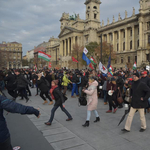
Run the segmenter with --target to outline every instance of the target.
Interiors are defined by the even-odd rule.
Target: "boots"
[[[100,118],[98,117],[95,118],[97,119],[93,122],[97,123],[96,122],[100,121]]]
[[[85,124],[81,125],[84,127],[88,127],[89,125],[89,121],[86,121]]]

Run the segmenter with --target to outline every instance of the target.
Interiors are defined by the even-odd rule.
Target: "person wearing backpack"
[[[42,104],[44,104],[48,103],[46,99],[47,97],[48,98],[50,102],[49,105],[52,105],[53,103],[53,102],[50,96],[48,95],[49,91],[49,87],[47,85],[48,80],[47,82],[44,76],[42,76],[42,73],[40,73],[38,74],[37,85],[41,92],[40,91],[40,96],[44,101],[44,103]],[[45,96],[44,95],[45,93]],[[46,98],[45,97],[46,96]]]

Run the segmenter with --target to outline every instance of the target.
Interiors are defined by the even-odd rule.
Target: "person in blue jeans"
[[[75,98],[74,93],[76,93],[76,96],[79,96],[78,90],[78,86],[77,83],[79,82],[79,78],[77,77],[78,73],[77,71],[73,76],[72,79],[72,83],[73,87],[72,88],[72,92],[71,97],[74,98]]]
[[[54,118],[55,112],[59,107],[60,107],[62,111],[66,114],[68,118],[67,117],[66,121],[69,121],[73,119],[69,112],[65,109],[65,104],[64,106],[65,99],[64,101],[63,95],[59,89],[58,86],[58,80],[53,80],[52,82],[52,86],[50,90],[50,93],[53,100],[55,100],[55,103],[51,111],[51,115],[49,121],[47,122],[45,122],[45,124],[50,126],[51,125]]]

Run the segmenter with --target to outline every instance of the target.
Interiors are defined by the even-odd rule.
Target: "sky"
[[[9,42],[15,42],[22,43],[23,56],[26,55],[26,52],[32,49],[45,41],[46,42],[53,36],[57,39],[60,32],[60,21],[59,21],[61,17],[63,12],[69,13],[69,15],[79,14],[81,19],[85,19],[85,13],[86,7],[84,4],[85,0],[0,0],[0,44],[2,41]],[[128,13],[128,17],[132,16],[133,6],[135,9],[135,14],[139,13],[139,0],[101,0],[102,4],[100,6],[100,21],[104,20],[105,26],[107,23],[107,18],[109,18],[111,24],[114,15],[116,22],[118,19],[118,15],[120,12],[122,20],[125,16],[125,9]]]

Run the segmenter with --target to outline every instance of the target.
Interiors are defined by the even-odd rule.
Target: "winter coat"
[[[15,81],[16,81],[15,75],[14,75],[10,73],[11,74],[7,74],[9,75],[3,79],[6,81],[7,81],[7,82],[6,86],[7,90],[14,90],[16,87]]]
[[[97,90],[98,82],[95,80],[88,88],[88,90],[83,91],[87,94],[88,98],[87,102],[88,108],[86,108],[90,111],[98,109],[97,108],[98,103]]]
[[[147,75],[146,77],[142,77],[141,80],[143,82],[146,84],[147,84],[147,85],[150,89],[150,79]]]
[[[148,107],[148,99],[150,96],[150,88],[144,83],[139,79],[139,80],[133,82],[131,89],[131,93],[130,93],[132,97],[131,104],[132,107],[135,108],[144,108]],[[143,98],[143,101],[140,99]]]
[[[34,107],[24,106],[13,101],[8,99],[5,97],[0,95],[0,143],[2,143],[7,140],[10,136],[9,130],[8,130],[7,126],[6,121],[3,115],[3,111],[5,110],[12,113],[28,114],[33,114],[37,116],[39,116],[39,111],[33,108]]]
[[[29,84],[31,83],[21,74],[19,74],[18,76],[17,74],[16,85],[17,83],[17,88],[24,88]]]
[[[63,104],[64,102],[63,94],[61,92],[58,87],[54,89],[53,93],[54,99],[55,97],[55,102],[54,106],[59,106]]]
[[[63,77],[62,82],[62,86],[67,86],[69,85],[67,84],[71,82],[66,75],[66,73]]]
[[[37,85],[39,89],[43,92],[45,92],[49,91],[49,88],[46,84],[45,77],[42,76],[40,80],[37,80]]]

